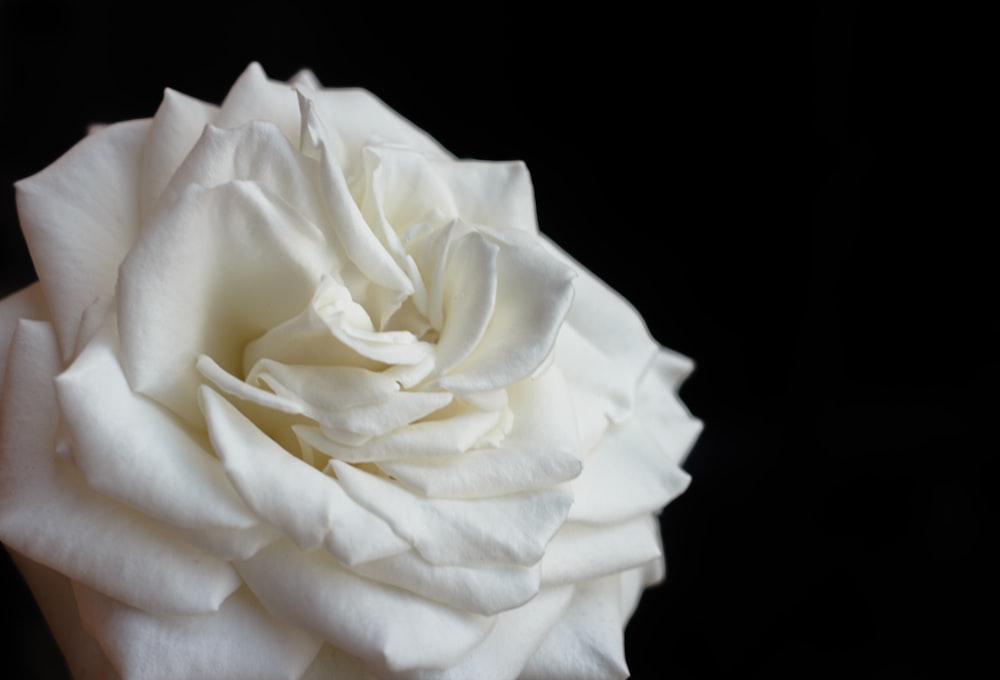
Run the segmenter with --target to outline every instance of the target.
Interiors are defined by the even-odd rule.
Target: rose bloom
[[[625,678],[622,631],[644,588],[665,575],[657,514],[689,481],[680,464],[701,428],[675,396],[691,362],[655,343],[633,308],[538,232],[529,173],[521,162],[460,161],[366,91],[325,89],[306,71],[287,84],[270,81],[257,64],[249,66],[219,107],[168,90],[155,116],[98,128],[49,168],[17,184],[18,213],[41,281],[0,302],[0,349],[6,357],[0,424],[0,536],[21,568],[76,678],[411,678],[416,679]]]

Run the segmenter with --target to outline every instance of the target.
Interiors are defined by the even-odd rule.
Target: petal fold
[[[114,293],[118,269],[139,233],[139,198],[140,156],[151,122],[147,119],[116,123],[86,137],[58,160],[37,174],[16,183],[18,215],[49,306],[64,360],[68,359],[73,349],[82,312],[97,297]]]
[[[303,550],[314,550],[322,546],[347,564],[393,555],[408,549],[409,545],[394,534],[386,523],[350,500],[338,482],[295,457],[268,437],[226,400],[208,387],[201,387],[201,397],[211,440],[232,482],[247,504],[262,518],[283,531]]]
[[[123,366],[133,388],[163,403],[191,424],[200,422],[195,389],[200,381],[196,358],[205,353],[231,374],[241,374],[244,348],[249,341],[296,314],[310,300],[315,286],[330,264],[323,235],[280,199],[254,183],[235,182],[208,189],[191,186],[174,206],[151,222],[122,265],[118,288],[118,317]]]
[[[302,627],[352,655],[364,659],[387,675],[415,668],[446,668],[455,664],[488,634],[494,623],[491,618],[464,613],[396,588],[375,583],[345,570],[323,551],[304,553],[285,541],[266,548],[252,558],[236,565],[245,581],[272,614]]]
[[[536,563],[542,556],[549,541],[562,524],[573,498],[566,490],[555,488],[508,496],[472,500],[432,499],[419,497],[391,481],[376,476],[334,459],[329,463],[350,496],[391,525],[396,534],[411,543],[422,556],[433,564],[474,566],[502,562],[528,566]]]
[[[521,676],[521,680],[550,680],[554,678],[571,678],[575,680],[624,680],[629,674],[624,655],[623,632],[619,617],[619,580],[614,576],[578,585],[568,609],[556,624],[527,664]]]
[[[106,653],[123,678],[134,680],[168,680],[209,677],[255,680],[298,680],[309,666],[323,644],[320,639],[269,614],[246,588],[242,588],[228,598],[216,612],[200,616],[155,616],[122,604],[86,587],[75,585],[76,598],[84,625],[101,641]]]
[[[0,420],[0,519],[0,539],[28,557],[135,607],[155,612],[198,613],[213,611],[239,586],[239,579],[231,566],[174,537],[160,526],[94,492],[67,460],[55,453],[58,413],[53,380],[60,367],[57,343],[52,327],[45,323],[21,321],[12,346]]]

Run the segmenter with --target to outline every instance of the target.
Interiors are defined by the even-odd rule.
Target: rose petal
[[[570,521],[599,524],[617,523],[633,517],[659,511],[671,500],[683,492],[690,482],[690,476],[678,466],[657,440],[652,437],[638,416],[610,428],[588,460],[582,474],[573,483],[575,502],[569,517]],[[701,422],[685,419],[673,421],[671,429],[661,428],[662,441],[670,446],[669,452],[678,447],[685,449],[694,441],[701,429]]]
[[[305,426],[295,426],[294,430],[298,436],[312,447],[328,456],[352,463],[377,462],[406,459],[433,458],[456,455],[467,450],[495,428],[501,417],[501,413],[470,410],[445,419],[421,421],[392,431],[382,436],[369,439],[362,438],[357,444],[346,437],[343,430],[318,429]]]
[[[370,579],[405,589],[419,596],[429,598],[464,611],[485,615],[492,615],[524,604],[539,592],[540,570],[538,565],[527,567],[498,564],[473,567],[458,565],[432,565],[413,551],[408,551],[399,555],[354,566],[355,572]]]
[[[577,477],[582,469],[582,453],[574,426],[575,422],[567,386],[558,370],[550,370],[538,379],[520,382],[510,389],[510,403],[513,414],[513,427],[500,446],[475,449],[454,457],[389,461],[379,464],[382,470],[426,496],[442,498],[479,498],[553,486]]]
[[[267,121],[276,124],[288,141],[297,144],[300,136],[300,115],[296,90],[288,84],[270,80],[259,63],[253,62],[243,72],[229,91],[214,121],[214,125],[221,128],[237,128],[253,121]]]
[[[315,103],[316,114],[325,128],[331,132],[330,150],[335,156],[336,162],[343,167],[347,176],[354,176],[356,171],[354,164],[360,164],[362,148],[376,141],[385,144],[400,144],[434,157],[451,160],[452,155],[426,133],[401,116],[370,92],[359,88],[338,88],[334,89],[321,89],[309,95]]]
[[[85,138],[54,163],[35,175],[16,183],[19,218],[50,309],[64,359],[68,359],[74,346],[81,315],[94,298],[114,293],[118,268],[135,239],[139,228],[138,205],[141,150],[151,125],[148,119],[113,124]]]
[[[379,145],[365,147],[362,156],[368,181],[360,205],[369,223],[381,225],[401,234],[412,225],[424,222],[434,223],[449,218],[456,218],[468,223],[507,229],[517,229],[532,233],[537,232],[533,191],[526,166],[521,162],[458,161],[433,157],[414,149]]]
[[[300,680],[377,680],[369,674],[364,664],[359,660],[328,644],[324,644],[310,666]]]
[[[574,294],[573,273],[539,247],[535,239],[518,231],[506,231],[501,239],[497,262],[497,281],[496,304],[491,322],[475,350],[457,367],[439,380],[442,387],[456,393],[483,391],[507,386],[532,374],[549,356]],[[496,241],[500,237],[494,232],[483,232]]]
[[[484,641],[464,656],[458,664],[442,671],[424,670],[407,675],[408,680],[501,680],[520,677],[520,673],[542,640],[564,614],[573,596],[574,588],[568,587],[543,590],[532,600],[523,606],[497,615],[496,624]],[[570,679],[572,675],[554,677]]]
[[[441,668],[453,665],[486,636],[493,624],[492,619],[462,612],[395,588],[383,586],[348,572],[323,551],[304,553],[285,541],[268,547],[250,559],[236,564],[239,572],[267,609],[275,615],[301,626],[351,654],[394,673],[413,668]]]
[[[280,197],[301,214],[306,221],[318,226],[326,220],[325,211],[317,191],[316,177],[318,170],[316,162],[299,153],[275,124],[265,121],[252,121],[234,129],[224,129],[211,124],[207,126],[164,190],[161,199],[166,206],[177,200],[192,183],[208,188],[237,180],[252,181]]]
[[[641,516],[619,524],[598,527],[567,522],[554,537],[547,548],[542,563],[542,585],[548,587],[574,583],[611,574],[636,567],[661,556],[663,551],[657,521],[651,516]]]
[[[4,456],[0,465],[0,539],[28,557],[132,605],[153,612],[197,613],[215,610],[240,582],[231,566],[169,535],[163,528],[93,492],[70,464],[53,453],[58,419],[53,380],[60,367],[54,330],[45,322],[21,321],[12,344],[0,423],[0,449]]]
[[[243,348],[250,340],[294,315],[311,297],[317,281],[330,265],[323,236],[280,200],[256,184],[236,182],[208,189],[192,186],[173,207],[148,226],[121,266],[118,290],[118,314],[123,366],[133,388],[163,403],[191,424],[201,420],[194,394],[200,380],[196,367],[197,357],[205,353],[232,374],[241,370]]]
[[[218,114],[218,107],[167,88],[162,101],[154,117],[142,150],[141,163],[140,203],[143,222],[148,221],[158,204],[169,182],[202,133],[204,129]]]
[[[286,533],[304,550],[314,550],[325,543],[329,551],[348,564],[399,553],[409,548],[381,519],[355,506],[336,481],[293,456],[265,435],[226,400],[204,385],[200,393],[211,440],[231,480],[247,504],[261,517]]]
[[[210,677],[270,680],[298,680],[314,659],[322,643],[318,638],[270,615],[247,589],[240,589],[226,600],[217,612],[201,616],[154,616],[115,601],[95,591],[77,584],[74,589],[83,623],[102,643],[105,652],[123,678],[142,678],[146,680],[172,680],[184,678]]]
[[[100,332],[69,368],[56,379],[56,395],[74,441],[73,457],[92,488],[133,507],[154,519],[188,528],[248,529],[258,524],[258,520],[243,503],[228,480],[218,460],[189,432],[158,404],[132,392],[117,358],[113,314]]]
[[[329,463],[348,494],[359,503],[388,522],[397,535],[411,543],[422,556],[433,564],[477,566],[499,561],[528,566],[540,560],[548,542],[561,525],[572,502],[572,496],[564,490],[556,488],[503,497],[470,500],[430,499],[419,497],[393,482],[375,476],[333,458]]]
[[[73,677],[95,679],[106,678],[110,680],[118,676],[100,646],[90,633],[85,630],[80,618],[72,585],[67,577],[12,550],[8,551],[30,589],[61,652]]]
[[[553,678],[572,678],[576,680],[623,680],[630,676],[624,657],[623,633],[619,617],[619,578],[614,576],[578,585],[568,609],[548,634],[541,646],[530,659],[519,678],[523,680],[549,680]]]
[[[580,274],[574,282],[576,296],[566,318],[566,327],[560,336],[555,359],[575,388],[603,397],[605,414],[617,423],[631,413],[638,383],[659,347],[650,335],[641,317],[632,305],[542,235],[541,240],[547,251]]]
[[[660,583],[664,579],[666,571],[663,557],[658,557],[637,568],[627,570],[619,573],[620,586],[619,609],[621,626],[625,626],[631,618],[638,604],[643,591],[647,587]]]
[[[0,300],[0,388],[2,388],[9,347],[20,318],[45,321],[51,320],[41,286],[36,282]]]
[[[642,420],[643,427],[658,444],[665,455],[678,465],[683,462],[702,429],[703,425],[698,419],[693,418],[677,395],[677,389],[693,368],[691,360],[667,349],[660,349],[639,385],[637,413]]]
[[[369,311],[379,327],[394,313],[405,298],[415,292],[400,244],[394,233],[375,232],[365,220],[350,190],[344,170],[333,153],[327,151],[327,143],[330,138],[311,101],[300,94],[299,100],[302,122],[302,152],[318,161],[320,193],[325,202],[329,219],[326,224],[331,242],[338,243],[357,268],[359,276],[352,277],[346,269],[342,278],[355,300],[364,300]]]

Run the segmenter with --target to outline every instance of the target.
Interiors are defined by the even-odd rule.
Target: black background
[[[461,157],[525,160],[533,174],[541,229],[637,305],[657,340],[694,358],[699,366],[681,394],[707,428],[687,463],[694,483],[663,515],[669,575],[665,584],[647,593],[626,634],[627,652],[634,678],[962,678],[995,642],[993,603],[984,584],[996,572],[986,547],[996,537],[990,500],[996,481],[995,444],[998,326],[995,251],[981,235],[996,229],[994,154],[986,144],[986,95],[997,87],[988,65],[983,17],[911,3],[804,2],[755,8],[755,3],[704,4],[655,16],[623,4],[556,15],[506,4],[447,13],[418,9],[311,7],[292,2],[242,2],[238,6],[0,1],[0,293],[11,292],[35,277],[17,225],[11,183],[48,165],[81,137],[87,124],[152,116],[166,86],[217,103],[251,59],[279,80],[310,66],[326,86],[366,86]],[[0,616],[15,629],[0,638],[10,678],[59,677],[44,630],[15,571],[4,562]]]

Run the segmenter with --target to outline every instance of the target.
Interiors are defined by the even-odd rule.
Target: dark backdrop
[[[425,10],[311,8],[292,2],[242,2],[238,7],[89,3],[0,0],[0,292],[13,291],[35,276],[16,222],[11,183],[48,165],[81,137],[87,124],[153,115],[165,85],[216,103],[251,59],[282,80],[306,65],[328,86],[366,86],[461,157],[524,159],[533,173],[541,228],[639,307],[657,340],[694,358],[699,366],[681,394],[707,427],[687,464],[694,483],[662,516],[669,571],[667,583],[647,593],[626,634],[627,651],[635,678],[956,678],[993,640],[976,616],[994,617],[984,584],[996,565],[985,557],[994,515],[988,504],[997,474],[987,426],[995,421],[998,338],[994,251],[978,233],[995,230],[996,209],[987,211],[986,152],[985,94],[996,86],[977,66],[987,62],[982,18],[908,3],[805,2],[762,8],[739,2],[665,11],[661,17],[620,5],[553,16],[505,4],[447,14]],[[15,571],[3,562],[0,616],[15,629],[0,638],[11,678],[54,677],[51,644]]]

